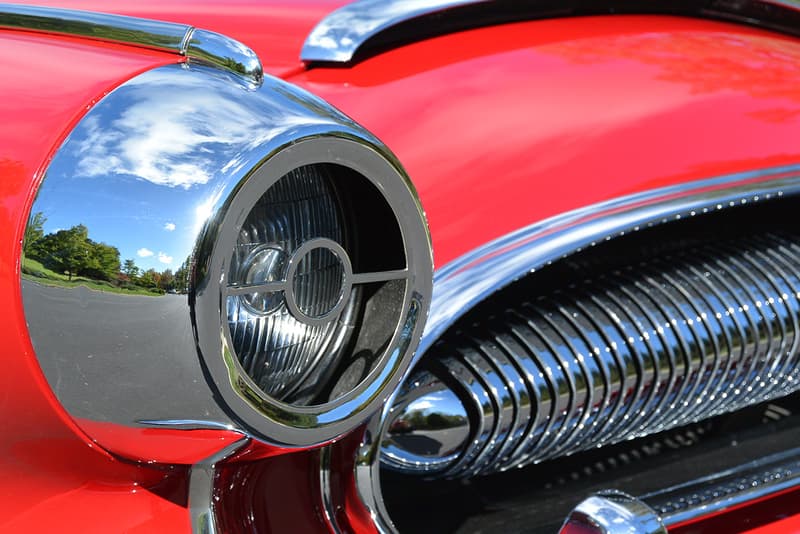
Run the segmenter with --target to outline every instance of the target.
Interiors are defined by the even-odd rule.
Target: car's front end
[[[796,449],[800,348],[800,237],[794,220],[800,183],[800,49],[797,5],[773,2],[646,4],[634,2],[526,3],[481,1],[235,2],[228,5],[158,2],[113,6],[78,0],[51,7],[1,5],[0,160],[5,186],[1,216],[0,291],[7,303],[0,412],[4,425],[2,530],[261,532],[489,531],[642,532],[785,531],[800,528],[796,501],[800,455]]]

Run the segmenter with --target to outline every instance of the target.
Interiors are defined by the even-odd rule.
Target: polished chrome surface
[[[529,226],[490,242],[454,260],[438,269],[435,274],[433,299],[430,315],[418,354],[423,354],[459,318],[481,301],[509,284],[550,263],[582,249],[595,246],[605,240],[672,221],[690,218],[748,203],[754,203],[800,191],[800,166],[791,166],[739,174],[674,186],[615,199],[563,214]]]
[[[800,449],[793,449],[782,453],[763,458],[742,466],[639,497],[656,511],[667,527],[683,524],[722,512],[750,502],[755,502],[788,490],[800,488]]]
[[[264,75],[260,61],[254,52],[244,45],[223,35],[181,24],[110,14],[59,8],[9,4],[0,4],[0,28],[5,28],[73,36],[145,47],[178,54],[187,57],[191,61],[205,64],[234,72],[248,79],[253,83],[260,83]]]
[[[396,25],[425,15],[429,15],[452,7],[486,3],[488,0],[359,0],[346,5],[338,9],[319,22],[306,39],[301,52],[301,59],[305,61],[349,62],[365,42],[382,32]]]
[[[323,447],[319,452],[319,480],[320,498],[319,509],[326,524],[332,534],[341,534],[343,531],[339,526],[336,519],[337,515],[336,505],[333,501],[332,491],[334,484],[335,471],[331,463],[331,447]]]
[[[154,430],[136,434],[142,441],[133,443],[125,429],[194,429],[232,429],[278,445],[305,446],[322,443],[351,430],[384,403],[406,369],[422,329],[430,297],[432,260],[429,236],[414,189],[393,156],[374,137],[317,98],[272,77],[257,87],[230,73],[199,65],[170,65],[144,73],[123,84],[94,106],[60,147],[47,170],[31,210],[30,224],[45,218],[39,234],[61,235],[58,255],[52,247],[37,252],[39,258],[63,275],[55,283],[22,261],[22,292],[29,333],[43,370],[56,396],[76,422],[102,446],[122,455],[164,460],[163,436]],[[225,302],[230,262],[240,227],[256,200],[283,176],[301,166],[318,164],[344,169],[375,190],[398,226],[398,251],[405,260],[404,268],[380,274],[370,271],[353,273],[353,284],[384,280],[376,294],[388,290],[390,306],[368,308],[362,331],[374,322],[389,330],[384,345],[366,361],[362,355],[353,355],[342,378],[354,369],[364,372],[347,378],[332,401],[301,407],[274,400],[256,388],[237,360],[231,343]],[[166,267],[186,275],[171,294],[144,296],[97,290],[127,283],[118,262],[133,257],[150,278]],[[102,277],[80,259],[91,246],[118,253]],[[25,251],[41,244],[26,242]],[[336,184],[347,188],[355,179]],[[75,249],[76,259],[64,252]]]
[[[561,529],[561,534],[593,532],[600,534],[667,534],[667,530],[660,520],[659,516],[644,502],[622,492],[611,490],[607,490],[597,493],[578,504],[568,517]]]
[[[415,365],[439,337],[468,310],[495,292],[545,265],[603,241],[671,221],[726,209],[750,202],[756,203],[800,192],[800,165],[759,170],[649,191],[619,198],[564,214],[530,226],[498,239],[467,254],[437,270],[434,281],[434,297],[426,330],[414,360]],[[370,420],[356,456],[355,477],[358,494],[382,532],[396,532],[383,500],[380,478],[381,443],[395,398],[381,412]]]
[[[545,17],[609,13],[688,15],[730,20],[800,35],[800,21],[796,18],[800,10],[800,3],[795,0],[746,0],[738,2],[720,2],[712,3],[694,2],[678,3],[668,0],[635,3],[623,0],[511,2],[496,0],[356,0],[334,11],[317,24],[307,38],[301,52],[301,59],[305,61],[333,62],[346,63],[354,60],[356,54],[385,35],[408,25],[407,31],[397,31],[390,41],[398,41],[397,33],[403,33],[401,39],[418,39],[430,36],[488,24]],[[420,22],[427,16],[430,22]]]
[[[400,469],[410,464],[420,470],[441,470],[453,463],[465,448],[470,435],[469,414],[461,401],[450,388],[430,373],[420,372],[405,381],[406,390],[398,393],[398,402],[395,406],[382,447],[383,461],[389,464],[397,462]]]
[[[369,421],[356,454],[356,459],[354,467],[354,476],[357,495],[371,515],[376,530],[381,533],[393,533],[397,530],[385,505],[382,493],[381,482],[381,461],[383,425],[386,413],[389,409],[388,402],[382,412],[382,416],[374,416]]]
[[[214,32],[197,28],[191,28],[187,34],[181,54],[186,56],[190,63],[194,62],[204,64],[231,71],[241,76],[255,84],[260,84],[264,76],[262,64],[255,52],[245,45],[224,35]]]
[[[799,388],[800,362],[800,245],[797,236],[766,235],[704,244],[596,277],[586,272],[585,279],[542,295],[518,295],[516,302],[487,310],[467,328],[450,333],[429,350],[423,363],[438,378],[450,384],[455,398],[487,400],[461,409],[471,414],[474,434],[482,437],[464,446],[456,463],[451,449],[421,460],[411,446],[385,448],[383,462],[388,466],[422,474],[447,464],[442,476],[466,476],[504,470],[670,429],[785,395]],[[394,421],[408,418],[409,400],[421,394],[409,383],[397,396],[386,434],[390,438]],[[430,412],[452,412],[451,403],[441,399],[431,399]]]
[[[248,443],[249,439],[242,439],[224,448],[217,453],[201,462],[192,465],[189,475],[188,504],[193,534],[218,534],[220,530],[216,519],[214,493],[216,470],[216,465],[234,454]]]

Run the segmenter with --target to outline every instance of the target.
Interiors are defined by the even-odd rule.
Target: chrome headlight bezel
[[[48,382],[65,410],[96,443],[120,456],[170,463],[189,463],[212,453],[229,432],[241,433],[280,447],[305,448],[323,444],[357,427],[388,398],[408,366],[421,334],[432,291],[432,257],[427,222],[412,184],[391,152],[371,134],[321,100],[288,83],[268,77],[257,87],[233,74],[202,66],[168,65],[138,75],[105,96],[82,118],[56,153],[47,170],[30,209],[31,216],[41,211],[62,229],[85,223],[93,240],[133,251],[123,253],[122,260],[137,252],[131,243],[148,242],[149,251],[164,251],[164,257],[186,258],[189,272],[187,292],[150,302],[152,310],[141,314],[141,301],[132,296],[114,296],[81,287],[57,288],[21,279],[21,293],[32,344]],[[298,167],[315,164],[336,165],[362,177],[388,204],[400,230],[406,262],[406,283],[391,342],[368,379],[330,403],[298,407],[263,396],[232,359],[222,287],[238,225],[261,194],[284,175]],[[193,430],[191,451],[164,445],[173,441],[183,444]],[[65,313],[55,312],[43,303],[58,300]],[[177,223],[167,233],[159,215]],[[166,142],[163,131],[181,134]]]
[[[413,340],[419,337],[428,299],[424,295],[431,287],[429,239],[426,228],[418,223],[421,213],[419,204],[409,193],[407,178],[379,152],[355,140],[338,137],[318,137],[300,141],[275,155],[248,176],[219,217],[216,242],[197,254],[199,262],[207,266],[209,273],[207,285],[196,292],[195,319],[200,355],[221,398],[238,420],[262,437],[283,444],[309,446],[329,441],[358,425],[382,405],[393,391],[408,365],[407,353],[413,349]],[[226,298],[226,275],[239,228],[260,196],[286,174],[302,165],[341,164],[345,161],[347,167],[371,183],[387,200],[394,210],[405,248],[407,279],[397,325],[388,346],[367,378],[359,382],[356,387],[333,401],[311,406],[299,406],[277,400],[264,393],[253,381],[238,362],[227,325]]]

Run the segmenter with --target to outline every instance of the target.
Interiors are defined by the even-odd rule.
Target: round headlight
[[[266,77],[261,86],[244,85],[238,77],[202,66],[168,65],[136,76],[99,101],[76,126],[50,163],[31,210],[31,225],[38,221],[39,242],[27,242],[21,284],[31,341],[43,371],[63,407],[97,443],[125,457],[186,464],[182,446],[164,447],[162,442],[194,429],[200,447],[189,456],[205,458],[231,430],[283,447],[304,447],[322,444],[357,427],[386,401],[408,366],[421,335],[432,287],[432,259],[426,222],[414,190],[397,161],[377,139],[325,103],[284,82]],[[181,132],[176,143],[152,143],[165,132]],[[75,242],[82,254],[73,261]]]
[[[327,441],[354,427],[385,401],[408,363],[409,345],[418,337],[430,281],[431,259],[427,233],[418,205],[401,173],[385,156],[363,144],[333,137],[302,140],[269,158],[243,181],[213,225],[214,244],[197,252],[197,271],[209,284],[197,287],[195,311],[200,352],[229,411],[255,434],[283,444],[306,445]]]
[[[332,169],[322,165],[312,165],[293,170],[280,179],[257,200],[240,229],[230,263],[228,279],[229,288],[244,290],[254,288],[252,293],[228,294],[226,304],[231,345],[242,368],[260,390],[274,399],[299,404],[310,402],[319,388],[302,386],[307,383],[319,385],[320,378],[330,375],[352,335],[347,319],[353,317],[360,301],[345,285],[345,261],[349,261],[345,248],[346,223],[335,195]]]

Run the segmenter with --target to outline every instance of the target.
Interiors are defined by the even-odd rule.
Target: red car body
[[[344,67],[300,62],[300,46],[317,21],[345,2],[316,0],[290,1],[181,2],[166,0],[111,5],[91,0],[63,0],[39,4],[184,23],[225,34],[253,48],[267,71],[328,101],[378,137],[395,153],[415,184],[429,222],[436,268],[445,266],[486,243],[537,222],[612,199],[715,177],[800,163],[800,40],[751,26],[687,17],[655,15],[611,15],[555,18],[486,25],[392,46]],[[29,339],[20,286],[20,255],[27,218],[44,172],[60,145],[87,111],[112,90],[145,71],[184,60],[173,55],[139,47],[40,32],[7,29],[0,31],[0,174],[3,178],[0,217],[0,294],[6,305],[0,325],[4,347],[0,377],[0,448],[0,530],[7,532],[180,532],[192,530],[187,493],[189,467],[239,439],[236,431],[176,430],[163,435],[164,454],[155,461],[133,461],[104,450],[63,408],[45,379]],[[331,528],[320,505],[318,450],[279,449],[255,442],[221,468],[221,480],[247,481],[223,499],[226,529],[245,528],[234,518],[248,503],[259,513],[248,526],[259,532],[327,532]],[[797,495],[789,493],[677,529],[685,532],[740,530],[765,533],[800,530]],[[357,497],[350,464],[360,437],[357,431],[331,444],[337,462],[338,524],[358,533],[376,531],[372,519]],[[147,435],[149,430],[129,429],[131,450]],[[751,516],[767,517],[759,523],[734,523]]]

